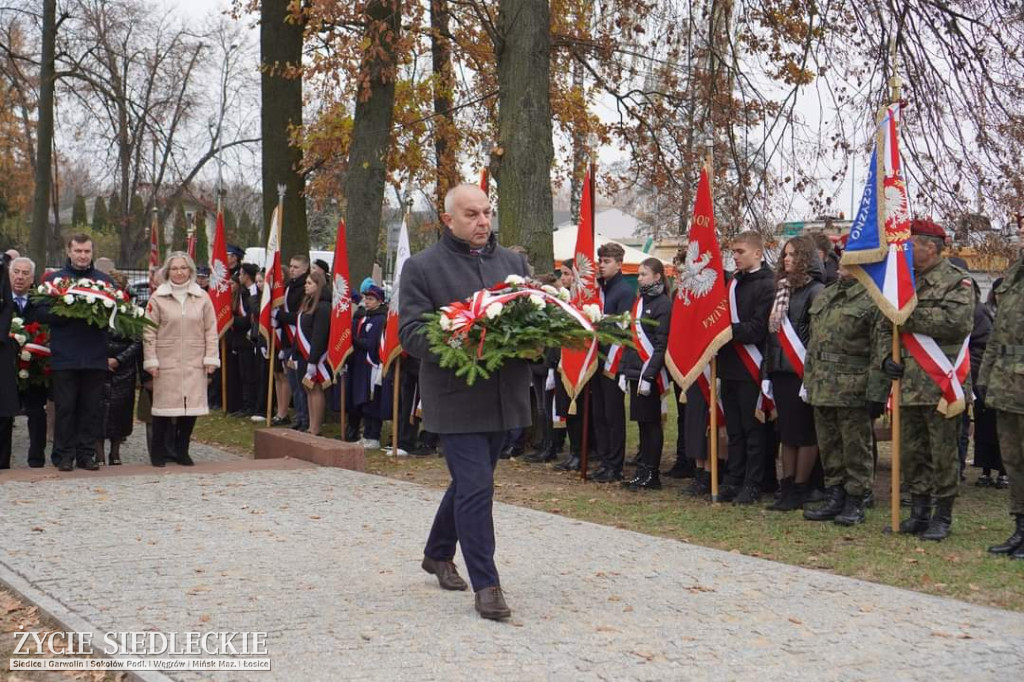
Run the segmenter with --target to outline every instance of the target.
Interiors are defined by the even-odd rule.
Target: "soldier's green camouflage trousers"
[[[871,436],[871,420],[866,408],[848,407],[814,407],[815,428],[824,471],[826,486],[843,486],[848,494],[861,495],[872,489],[874,477],[874,465]]]
[[[1001,457],[1010,482],[1010,514],[1024,514],[1024,414],[1018,414],[1000,410],[997,413],[997,426]]]
[[[903,476],[912,494],[929,495],[939,498],[955,497],[958,491],[959,477],[959,461],[958,450],[959,436],[962,420],[959,416],[947,419],[932,406],[906,406],[901,409],[901,460]]]

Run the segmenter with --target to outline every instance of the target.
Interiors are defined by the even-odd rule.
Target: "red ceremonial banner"
[[[589,170],[584,179],[580,208],[580,218],[573,264],[574,278],[571,290],[573,305],[582,310],[583,306],[591,304],[601,306],[600,290],[597,281],[598,272],[596,267],[593,180]],[[575,400],[586,384],[596,371],[599,353],[596,338],[582,350],[562,349],[562,359],[559,367],[564,387],[571,401],[570,414],[575,414]]]
[[[284,302],[285,290],[280,253],[280,236],[282,219],[282,208],[279,204],[275,209],[272,217],[265,257],[265,268],[264,283],[261,299],[259,319],[259,332],[269,344],[273,331],[271,317],[271,310]]]
[[[732,337],[728,297],[721,254],[716,229],[708,164],[704,165],[701,172],[692,220],[690,226],[685,261],[677,267],[676,294],[674,298],[666,354],[666,364],[674,379],[684,391],[696,380],[721,347],[730,341]]]
[[[352,302],[347,251],[346,228],[343,219],[338,224],[332,271],[332,301],[330,331],[327,355],[327,363],[333,374],[339,374],[347,357],[352,351]]]
[[[231,309],[232,301],[230,282],[230,274],[227,264],[226,240],[223,213],[218,211],[210,265],[210,273],[208,293],[214,308],[217,322],[218,334],[223,335],[230,326],[232,319],[232,313]]]
[[[392,291],[389,303],[385,330],[380,339],[379,354],[383,375],[386,375],[393,360],[399,356],[403,350],[399,340],[399,303],[401,274],[405,261],[409,258],[410,254],[408,231],[408,213],[402,223],[396,252]]]

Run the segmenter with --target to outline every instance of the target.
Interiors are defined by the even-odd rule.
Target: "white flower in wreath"
[[[89,305],[94,304],[97,300],[96,296],[89,294],[84,295],[84,299]]]
[[[23,318],[17,316],[13,316],[15,317],[12,317],[12,326],[16,326],[20,327],[24,325],[24,321]]]
[[[136,318],[140,318],[144,316],[145,312],[144,308],[139,307],[135,307],[133,313]]]
[[[439,320],[439,324],[440,328],[444,331],[450,331],[452,324],[452,320],[446,315],[442,314]]]
[[[571,298],[571,292],[566,288],[563,287],[558,290],[557,294],[558,298],[567,303]]]
[[[23,361],[30,361],[32,357],[31,353],[28,351],[22,351],[20,354],[20,359]]]
[[[23,346],[27,341],[27,337],[23,334],[15,334],[14,337],[19,346]]]
[[[543,285],[541,288],[544,292],[550,294],[548,295],[557,296],[559,291],[554,287],[550,285]]]
[[[37,287],[37,293],[41,294],[46,293],[46,287],[42,284]]]
[[[27,379],[29,378],[29,374],[28,370],[24,369],[20,369],[18,373],[19,378],[23,379]]]
[[[485,310],[485,314],[487,318],[493,320],[500,316],[504,309],[504,305],[498,301],[487,306]]]
[[[513,274],[506,277],[505,283],[514,286],[519,286],[524,285],[526,281],[524,277],[517,275]]]
[[[70,305],[74,304],[75,300],[74,296],[70,294],[65,294],[63,298],[65,304]]]
[[[103,305],[107,308],[109,309],[114,307],[115,303],[112,299],[103,299]]]
[[[603,316],[600,306],[597,304],[592,303],[584,305],[582,311],[591,321],[595,323],[601,320]]]
[[[530,302],[539,310],[543,310],[546,306],[546,303],[543,297],[537,294],[530,294],[529,297]]]

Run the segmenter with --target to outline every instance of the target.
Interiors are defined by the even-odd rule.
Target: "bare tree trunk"
[[[42,43],[39,95],[35,174],[35,184],[33,206],[33,218],[30,239],[30,251],[32,256],[41,267],[47,263],[48,201],[50,195],[54,121],[55,55],[56,29],[56,0],[43,0]]]
[[[387,173],[386,156],[389,145],[395,95],[395,46],[401,27],[401,0],[372,0],[366,4],[366,35],[371,44],[360,67],[359,83],[365,83],[357,97],[345,184],[347,241],[352,281],[357,283],[370,274],[377,254]]]
[[[281,245],[283,259],[310,252],[304,191],[304,176],[301,171],[302,151],[290,142],[291,127],[302,125],[302,77],[286,77],[283,71],[289,67],[297,67],[301,63],[304,29],[300,22],[286,22],[290,0],[264,0],[261,4],[260,38],[262,69],[261,89],[262,109],[261,126],[262,150],[263,235],[267,234],[266,230],[278,201],[277,184],[286,185]]]
[[[586,172],[588,151],[586,145],[587,141],[579,130],[575,128],[572,137],[572,153],[573,163],[570,184],[570,210],[573,223],[578,225],[580,216],[580,207],[584,177]],[[575,95],[579,97],[579,101],[583,101],[584,76],[583,63],[577,59],[573,61],[572,74],[572,82]]]
[[[500,159],[492,164],[498,184],[501,242],[507,245],[520,244],[527,249],[532,263],[542,271],[548,270],[553,262],[552,226],[553,210],[550,176],[553,154],[550,96],[550,10],[547,0],[499,0],[496,53],[499,91],[498,123]]]
[[[459,182],[459,176],[456,157],[459,138],[452,111],[455,82],[451,58],[450,19],[448,0],[431,0],[431,40],[432,64],[434,79],[434,144],[437,169],[436,190],[436,208],[439,215],[443,210],[444,198],[448,190]]]

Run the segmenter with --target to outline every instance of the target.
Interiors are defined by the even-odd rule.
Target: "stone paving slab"
[[[295,470],[107,478],[97,485],[73,479],[34,484],[11,482],[0,486],[0,575],[25,585],[98,631],[266,631],[274,670],[264,673],[172,673],[174,680],[750,680],[790,679],[847,680],[1020,679],[1024,672],[1024,614],[997,610],[573,520],[503,504],[495,504],[499,567],[514,617],[510,623],[485,622],[475,615],[471,594],[445,592],[419,568],[422,546],[441,492],[412,484],[338,469],[308,468]]]

